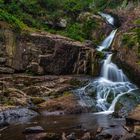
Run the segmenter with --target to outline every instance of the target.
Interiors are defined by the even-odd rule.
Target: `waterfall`
[[[79,98],[79,103],[83,106],[87,106],[89,107],[96,106],[97,110],[101,113],[111,113],[115,111],[115,108],[116,104],[121,97],[127,94],[129,94],[133,92],[137,89],[138,89],[137,86],[131,83],[121,69],[117,68],[119,67],[111,61],[112,59],[113,54],[109,52],[104,53],[107,54],[105,60],[104,58],[103,64],[101,68],[101,73],[99,77],[91,81],[85,86],[76,90],[76,94]],[[97,51],[102,51],[105,49],[110,47],[112,43],[114,38],[117,31],[117,29],[111,32],[109,36],[106,37],[103,41],[100,46],[97,47]],[[111,16],[110,15],[99,12],[100,15],[107,20],[108,23],[114,25],[114,18]],[[90,95],[91,93],[92,95],[92,96]]]
[[[112,54],[109,54],[105,60],[104,61],[101,72],[101,76],[109,80],[116,82],[124,82],[128,80],[127,78],[122,71],[122,70],[117,67],[117,65],[115,65],[115,64],[111,62]]]
[[[102,16],[104,18],[105,18],[108,23],[114,26],[114,18],[110,15],[105,13],[99,12],[97,13]]]
[[[114,29],[106,39],[105,37],[105,39],[101,44],[101,45],[96,48],[98,49],[96,50],[101,51],[105,49],[108,49],[112,43],[112,42],[117,31],[117,28],[115,31]]]

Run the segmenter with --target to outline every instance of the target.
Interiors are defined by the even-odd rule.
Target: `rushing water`
[[[97,50],[100,51],[105,50],[103,49],[108,49],[110,46],[112,42],[117,31],[117,28],[115,31],[114,29],[106,39],[105,37],[105,40],[100,44],[102,45],[98,46]]]
[[[111,15],[106,13],[98,12],[98,14],[102,16],[104,18],[105,18],[106,21],[110,24],[114,26],[114,19]]]
[[[115,111],[115,108],[116,104],[121,97],[127,94],[134,94],[134,90],[135,92],[138,88],[135,85],[131,83],[121,69],[117,68],[119,67],[111,61],[112,59],[113,54],[109,52],[107,52],[105,53],[106,57],[104,60],[101,70],[101,72],[100,76],[92,81],[87,85],[75,91],[77,96],[79,97],[79,102],[82,106],[95,107],[97,108],[97,112],[98,111],[101,113],[111,113]],[[106,37],[103,41],[100,46],[96,47],[98,51],[102,51],[110,47],[112,43],[114,38],[117,31],[117,29],[111,32],[109,36]],[[114,24],[114,20],[112,16],[100,12],[99,14],[104,18],[106,19],[108,23],[113,25]],[[92,94],[92,98],[91,96]]]

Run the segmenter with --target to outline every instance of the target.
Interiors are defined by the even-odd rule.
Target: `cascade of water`
[[[109,48],[112,43],[112,42],[117,31],[117,28],[115,31],[114,29],[106,39],[105,37],[105,39],[101,44],[101,45],[96,48],[98,49],[96,50],[101,51],[105,49]]]
[[[101,76],[109,80],[116,82],[123,82],[128,81],[127,77],[125,76],[121,69],[118,68],[116,64],[115,66],[115,64],[111,62],[112,54],[109,54],[105,60],[104,61],[101,71]]]
[[[114,18],[110,15],[105,13],[99,12],[97,13],[102,16],[104,18],[105,18],[108,23],[114,26]]]
[[[76,92],[80,99],[80,101],[79,101],[82,106],[91,106],[96,105],[97,109],[103,113],[110,113],[114,112],[116,104],[121,97],[126,94],[130,94],[130,92],[132,92],[138,88],[128,80],[128,79],[121,69],[119,69],[117,65],[116,65],[111,61],[112,57],[113,54],[108,53],[106,58],[103,63],[101,70],[101,74],[100,77],[92,81],[87,85],[77,90],[76,91]],[[105,39],[97,49],[99,51],[101,51],[106,48],[109,48],[115,36],[117,29],[111,32],[109,36],[105,38]],[[100,12],[99,14],[109,22],[107,23],[114,24],[114,20],[112,16]],[[90,96],[88,95],[92,93],[93,94],[97,93],[96,94],[96,96],[94,95],[94,99]]]

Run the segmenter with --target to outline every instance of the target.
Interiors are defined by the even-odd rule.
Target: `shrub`
[[[18,31],[23,30],[28,28],[24,23],[12,15],[7,12],[3,10],[0,10],[0,20],[6,21],[7,22],[13,26],[16,31]]]

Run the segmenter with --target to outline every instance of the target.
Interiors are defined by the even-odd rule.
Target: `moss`
[[[63,96],[68,96],[72,94],[72,92],[70,91],[64,91],[63,94]]]
[[[45,102],[45,99],[38,97],[32,97],[31,100],[33,104],[37,105],[42,103]]]
[[[79,80],[75,78],[74,78],[70,80],[69,83],[71,85],[77,87],[84,85],[86,82],[87,81],[84,82]]]
[[[1,96],[0,100],[0,104],[7,105],[15,105],[15,103],[13,99],[6,96]]]
[[[105,56],[103,52],[98,51],[96,55],[98,58],[103,59],[104,59],[104,55]]]
[[[116,110],[118,113],[119,109],[120,111],[123,106],[120,102],[118,102],[115,107],[115,112]]]

